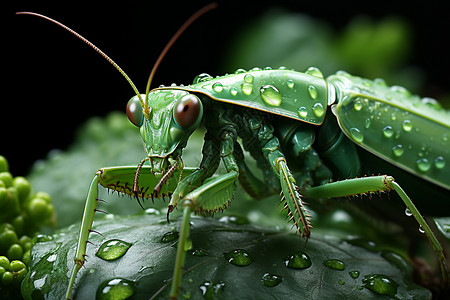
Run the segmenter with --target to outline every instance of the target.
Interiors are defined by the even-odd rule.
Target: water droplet
[[[237,266],[246,266],[252,263],[252,258],[250,254],[246,250],[242,249],[238,249],[225,253],[224,254],[225,259],[230,263]]]
[[[246,84],[242,84],[241,87],[242,92],[246,95],[250,95],[252,93],[253,89],[252,85],[251,84],[245,83]]]
[[[323,261],[323,265],[330,268],[342,271],[345,270],[345,263],[339,260],[335,259],[330,259],[324,262]]]
[[[382,131],[383,131],[383,135],[387,138],[391,138],[393,136],[394,132],[393,128],[390,126],[385,126]]]
[[[280,276],[268,273],[266,273],[262,276],[261,281],[261,282],[264,286],[269,287],[273,287],[278,285],[282,282],[283,278]]]
[[[425,230],[424,230],[422,225],[420,225],[419,228],[419,232],[423,234],[424,232],[425,234]]]
[[[402,127],[405,132],[410,132],[412,129],[413,128],[412,123],[410,120],[404,120],[402,123]]]
[[[240,68],[236,70],[235,73],[236,74],[246,73],[247,71],[244,69]]]
[[[374,81],[375,83],[381,86],[387,86],[387,85],[384,79],[380,78],[375,78]]]
[[[259,67],[255,67],[250,70],[251,71],[259,71],[263,70]]]
[[[397,93],[402,94],[406,96],[411,96],[411,93],[405,88],[401,86],[397,86],[395,85],[391,87],[390,90]]]
[[[236,96],[238,91],[237,90],[237,89],[233,87],[229,89],[231,90],[230,91],[231,95]]]
[[[303,106],[299,108],[298,111],[298,115],[302,118],[303,118],[307,117],[308,113],[307,109],[305,108],[307,107],[303,107]]]
[[[212,87],[214,91],[219,93],[223,91],[223,87],[222,83],[218,82],[217,82],[213,84]]]
[[[385,275],[375,274],[371,274],[373,275],[366,275],[364,279],[362,281],[364,287],[368,289],[377,294],[384,295],[386,295],[392,298],[394,298],[397,291],[398,284],[393,280],[389,277]]]
[[[305,73],[309,75],[314,76],[319,78],[323,78],[323,74],[322,73],[318,68],[314,67],[309,67],[306,71]]]
[[[360,111],[362,109],[363,105],[362,101],[359,99],[357,99],[354,103],[354,108],[356,111]]]
[[[244,81],[247,83],[253,83],[253,81],[254,77],[250,74],[246,74],[244,77]]]
[[[311,260],[307,254],[301,251],[298,252],[286,258],[285,258],[284,262],[287,267],[295,269],[304,269],[308,268],[312,265],[312,261]]]
[[[309,94],[312,99],[316,99],[318,94],[317,92],[317,88],[316,90],[315,86],[310,85],[309,87],[308,85],[308,90]]]
[[[394,146],[392,149],[394,156],[399,157],[403,156],[404,150],[403,146],[399,144],[399,145]]]
[[[200,289],[204,298],[208,300],[218,299],[218,298],[223,291],[225,287],[225,283],[221,281],[217,282],[213,282],[207,281],[200,285]]]
[[[130,298],[134,293],[134,283],[128,280],[120,278],[116,278],[107,281],[103,283],[98,287],[96,295],[96,299],[103,300],[115,299],[119,300],[126,299]]]
[[[412,213],[409,208],[405,208],[405,215],[409,217],[412,216]]]
[[[198,75],[194,78],[193,83],[194,84],[207,81],[211,80],[213,77],[210,75],[206,73],[203,73]]]
[[[132,245],[133,244],[120,240],[116,239],[112,239],[107,241],[102,244],[98,250],[95,255],[100,258],[108,261],[117,259],[124,255]]]
[[[162,213],[157,209],[153,208],[149,208],[145,210],[145,214],[150,215],[159,215]]]
[[[292,89],[294,86],[295,85],[293,79],[292,81],[291,79],[287,81],[287,86]]]
[[[355,141],[359,143],[363,142],[364,136],[358,128],[353,127],[353,128],[350,129],[350,134]]]
[[[344,280],[340,280],[337,282],[341,285],[344,285],[345,283],[345,281]]]
[[[444,158],[442,156],[438,156],[434,161],[435,167],[438,169],[442,169],[444,168],[446,163]]]
[[[370,127],[371,123],[370,117],[369,119],[368,117],[365,121],[365,123],[364,127],[367,129]]]
[[[323,116],[325,112],[325,110],[322,104],[320,103],[315,103],[312,109],[313,109],[313,112],[315,116],[319,118]]]
[[[176,231],[173,231],[165,233],[161,239],[161,242],[165,243],[169,243],[177,240],[179,236],[179,233]]]
[[[265,85],[260,88],[260,90],[261,96],[264,102],[272,106],[280,106],[282,102],[282,96],[280,92],[274,86],[270,85]]]
[[[350,271],[349,273],[351,277],[355,279],[359,277],[360,273],[359,271]]]
[[[223,222],[223,223],[240,225],[249,224],[249,219],[243,216],[234,216],[230,215],[232,216],[224,216],[219,219],[219,222]]]
[[[426,172],[430,170],[431,166],[431,164],[428,159],[424,158],[423,158],[416,160],[416,164],[419,170],[423,172]]]
[[[191,254],[194,256],[201,257],[208,256],[208,255],[207,251],[203,249],[198,248],[193,250],[192,249]]]

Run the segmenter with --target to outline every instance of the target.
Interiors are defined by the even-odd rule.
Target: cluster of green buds
[[[49,195],[43,192],[33,193],[30,183],[23,177],[13,177],[9,171],[8,161],[4,157],[0,155],[0,291],[6,288],[11,287],[18,286],[26,274],[30,259],[30,251],[33,244],[32,238],[34,237],[42,225],[53,226],[56,221],[55,212]]]

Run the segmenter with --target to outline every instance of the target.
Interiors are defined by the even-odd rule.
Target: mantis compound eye
[[[197,122],[201,119],[202,109],[202,104],[199,98],[192,94],[188,94],[179,99],[176,104],[174,108],[174,118],[176,122],[180,127],[184,129],[188,129],[194,125],[199,123]]]
[[[127,104],[126,111],[127,116],[131,123],[138,127],[142,125],[144,117],[143,116],[143,111],[138,97],[136,96],[129,100]]]

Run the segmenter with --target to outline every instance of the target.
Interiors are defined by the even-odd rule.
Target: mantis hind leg
[[[186,253],[189,247],[188,241],[190,229],[190,216],[192,209],[192,202],[189,200],[185,200],[183,204],[183,216],[177,250],[175,265],[170,293],[170,299],[178,299],[178,294],[181,283],[183,269],[185,261]]]
[[[421,231],[425,233],[432,247],[438,258],[444,285],[448,287],[449,281],[449,269],[443,252],[443,248],[425,220],[416,207],[410,198],[396,181],[393,177],[384,175],[382,176],[374,176],[344,180],[326,184],[319,186],[306,189],[303,193],[309,198],[314,199],[318,199],[342,197],[383,191],[394,191],[397,193],[420,226]]]
[[[80,232],[77,245],[76,253],[74,259],[75,263],[72,269],[68,287],[66,291],[65,299],[71,299],[71,296],[76,277],[78,272],[83,265],[85,261],[86,247],[93,222],[98,200],[98,193],[99,173],[97,172],[94,177],[91,183],[86,202],[83,215]]]

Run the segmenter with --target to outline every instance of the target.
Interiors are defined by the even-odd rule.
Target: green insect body
[[[289,218],[302,236],[310,236],[310,216],[303,203],[305,197],[314,200],[392,190],[396,191],[425,231],[440,259],[443,276],[447,280],[448,270],[441,246],[412,202],[391,176],[371,176],[327,183],[342,177],[352,178],[359,174],[361,164],[356,147],[360,146],[388,162],[448,191],[450,187],[449,168],[443,168],[450,157],[447,137],[450,132],[449,113],[429,98],[420,99],[399,87],[388,87],[380,80],[370,81],[341,72],[325,80],[319,70],[311,67],[305,74],[282,68],[277,70],[259,69],[214,78],[205,74],[197,76],[192,85],[161,87],[150,92],[148,96],[149,114],[139,112],[139,121],[132,121],[140,127],[153,171],[161,175],[167,173],[175,161],[180,161],[181,150],[190,135],[199,125],[201,118],[207,130],[203,150],[203,159],[198,169],[182,180],[172,192],[169,213],[181,203],[185,209],[181,240],[188,237],[189,212],[208,213],[227,208],[231,201],[238,182],[253,197],[267,196],[281,188],[283,210],[287,210]],[[246,165],[238,137],[242,140],[243,147],[255,158],[264,175],[264,183],[254,176]],[[177,288],[181,275],[176,269],[184,263],[184,253],[179,247],[171,296],[177,295]],[[228,173],[211,178],[207,183],[201,183],[213,175],[221,158]],[[129,107],[139,102],[137,95],[130,100]],[[155,131],[161,138],[152,143]],[[425,160],[431,163],[425,169],[422,164]],[[415,141],[420,138],[426,142],[418,145]],[[135,120],[134,114],[129,112],[130,119]],[[430,137],[429,132],[437,133]],[[158,162],[154,168],[154,159]]]
[[[310,216],[304,201],[314,202],[332,198],[386,191],[395,191],[425,233],[438,257],[444,284],[448,284],[448,268],[442,247],[410,198],[390,174],[375,176],[365,172],[366,163],[359,158],[369,152],[394,169],[402,170],[422,185],[429,185],[441,189],[436,198],[442,202],[448,201],[450,186],[450,169],[447,164],[450,160],[450,113],[441,108],[435,100],[410,95],[404,88],[387,86],[382,80],[371,81],[340,72],[325,79],[318,69],[310,68],[304,73],[286,69],[254,69],[248,72],[239,70],[232,74],[214,78],[206,74],[197,75],[192,85],[161,87],[140,95],[129,78],[115,63],[95,46],[57,21],[44,17],[72,32],[89,44],[111,62],[125,76],[137,94],[127,104],[127,116],[133,124],[140,128],[147,155],[138,166],[103,168],[96,172],[88,193],[72,271],[65,297],[71,299],[78,272],[85,263],[86,248],[97,206],[99,185],[138,198],[159,198],[170,196],[168,216],[177,206],[183,213],[170,294],[171,299],[178,299],[190,228],[190,216],[192,212],[207,214],[225,209],[230,205],[238,182],[254,199],[281,192],[282,209],[302,237],[309,237],[311,229]],[[185,168],[181,156],[190,136],[202,123],[206,129],[201,162],[197,169]],[[242,147],[252,156],[263,173],[263,181],[254,175],[247,165]],[[226,169],[223,174],[215,174],[221,161]]]

